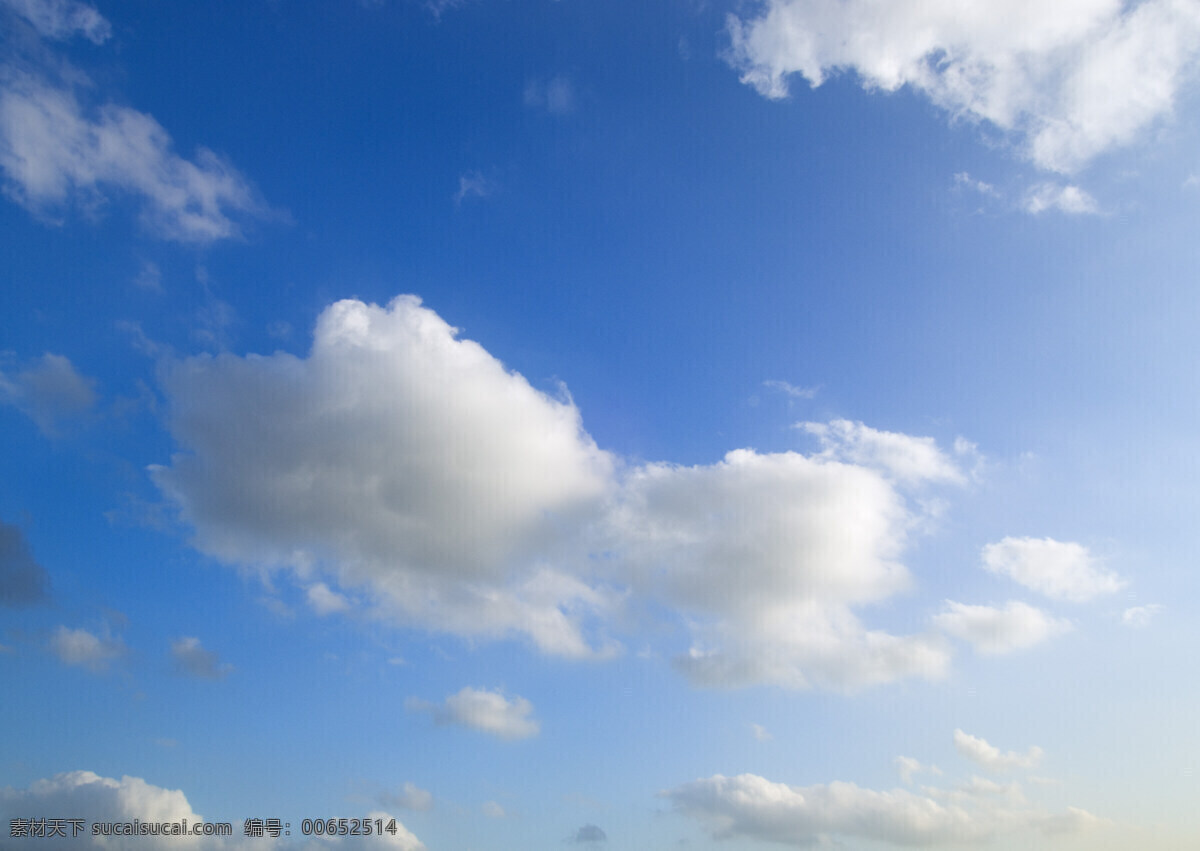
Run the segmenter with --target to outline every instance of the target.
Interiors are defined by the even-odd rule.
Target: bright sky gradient
[[[338,0],[231,0],[215,2],[0,0],[0,845],[6,848],[513,851],[552,849],[948,848],[1183,851],[1200,845],[1200,580],[1195,539],[1200,506],[1200,5],[1193,0],[745,0]],[[12,839],[12,819],[231,821],[230,839]],[[302,818],[396,818],[396,835],[340,841],[300,836]],[[248,818],[288,821],[289,837],[244,838]]]

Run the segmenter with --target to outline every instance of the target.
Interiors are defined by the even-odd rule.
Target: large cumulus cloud
[[[759,682],[846,689],[911,676],[939,676],[950,658],[938,635],[896,636],[864,625],[857,609],[908,588],[913,579],[901,559],[923,511],[915,492],[966,481],[955,460],[929,440],[842,421],[804,427],[821,441],[817,453],[734,451],[710,465],[631,464],[599,448],[584,429],[580,411],[565,393],[543,393],[409,295],[381,307],[347,299],[330,306],[319,317],[309,355],[200,356],[164,364],[162,382],[171,405],[170,428],[182,451],[151,473],[193,528],[198,548],[232,565],[291,572],[321,613],[369,611],[412,625],[469,637],[523,636],[545,652],[577,657],[610,653],[617,608],[644,605],[687,625],[691,646],[677,657],[677,667],[702,685],[741,685]]]

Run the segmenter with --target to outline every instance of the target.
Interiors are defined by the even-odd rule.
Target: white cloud
[[[0,606],[15,607],[45,602],[49,596],[49,578],[43,567],[34,558],[20,527],[0,521]]]
[[[755,775],[745,774],[735,777],[716,775],[679,786],[662,794],[671,801],[677,811],[698,819],[716,839],[747,838],[803,847],[819,844],[838,844],[842,838],[874,840],[895,845],[926,847],[945,844],[983,843],[997,835],[1028,830],[1051,832],[1068,823],[1030,807],[1015,807],[1011,801],[996,802],[979,795],[965,795],[953,803],[940,803],[934,795],[919,795],[906,790],[876,791],[842,781],[797,788]],[[1073,828],[1083,828],[1082,820],[1069,825]]]
[[[883,599],[909,586],[910,576],[898,559],[911,518],[906,505],[884,476],[866,467],[792,453],[766,454],[737,449],[716,465],[687,467],[653,463],[630,471],[608,516],[612,556],[633,588],[683,614],[696,639],[690,652],[676,660],[677,667],[700,685],[742,685],[765,682],[800,688],[812,686],[848,689],[914,676],[937,677],[943,673],[949,656],[935,636],[899,637],[865,628],[850,610],[855,605]]]
[[[84,819],[84,831],[72,839],[70,826],[66,828],[67,837],[30,840],[31,845],[51,851],[69,851],[73,849],[104,849],[108,851],[133,851],[155,846],[141,837],[92,837],[92,824],[99,822],[178,822],[185,818],[191,826],[205,820],[194,812],[183,792],[154,786],[141,778],[126,776],[119,780],[98,775],[90,771],[73,771],[36,781],[24,790],[0,789],[0,813],[3,813],[6,836],[11,818],[50,817],[68,817]],[[189,849],[218,847],[216,841],[202,837],[172,836],[160,845]]]
[[[228,162],[208,149],[200,148],[192,161],[175,154],[169,134],[153,117],[130,108],[108,103],[91,109],[80,102],[72,85],[53,81],[38,73],[11,67],[0,69],[0,163],[9,196],[36,214],[50,216],[73,202],[94,209],[109,192],[128,194],[142,201],[142,224],[162,238],[199,244],[241,234],[234,215],[262,216],[269,212],[245,178]]]
[[[319,610],[360,603],[402,623],[477,638],[527,637],[544,652],[580,657],[614,652],[603,631],[623,605],[649,605],[683,620],[692,634],[692,649],[675,661],[695,682],[708,685],[776,684],[850,689],[912,676],[940,677],[950,656],[938,635],[896,636],[862,625],[853,608],[885,599],[911,584],[900,557],[924,510],[910,505],[892,480],[946,482],[963,476],[934,442],[839,421],[826,427],[821,455],[735,450],[713,465],[622,464],[592,442],[572,401],[542,394],[409,295],[384,307],[341,301],[321,314],[309,356],[203,356],[166,364],[162,371],[172,433],[184,451],[151,474],[196,530],[195,543],[203,551],[232,564],[291,569]]]
[[[915,437],[900,433],[876,430],[861,423],[835,419],[827,424],[810,422],[800,423],[798,427],[817,437],[823,448],[822,457],[877,469],[899,482],[912,484],[929,481],[938,481],[959,483],[965,480],[962,472],[950,458],[938,448],[933,438]]]
[[[1164,610],[1164,606],[1157,604],[1148,604],[1141,606],[1131,607],[1124,610],[1121,616],[1121,623],[1126,626],[1134,628],[1143,628],[1149,625],[1160,612]]]
[[[772,741],[773,737],[772,734],[764,727],[756,723],[750,725],[752,734],[757,741],[762,742]]]
[[[1024,204],[1026,211],[1036,214],[1049,210],[1054,210],[1069,214],[1096,214],[1100,212],[1098,204],[1092,196],[1080,187],[1072,185],[1062,185],[1046,182],[1032,187],[1027,194]]]
[[[5,6],[26,20],[42,37],[63,40],[79,34],[96,44],[101,44],[111,36],[111,27],[108,21],[91,5],[73,0],[0,0],[0,6]]]
[[[999,0],[967,4],[913,0],[765,0],[757,17],[728,17],[732,45],[727,57],[743,81],[771,99],[787,96],[789,75],[799,74],[815,87],[839,71],[854,71],[866,89],[891,92],[908,85],[954,116],[983,121],[1011,135],[1027,158],[1044,170],[1074,172],[1105,151],[1134,143],[1155,123],[1169,116],[1180,91],[1194,79],[1200,48],[1200,6],[1181,0],[1065,0],[1053,4],[1028,0]]]
[[[292,568],[303,577],[324,566],[343,585],[369,587],[382,610],[407,623],[482,637],[524,633],[545,652],[579,656],[596,652],[582,635],[582,617],[606,605],[601,592],[537,559],[551,556],[581,513],[594,510],[610,485],[613,461],[584,433],[576,406],[538,391],[411,297],[399,297],[386,308],[346,300],[330,306],[319,318],[312,351],[306,360],[282,352],[268,357],[197,357],[166,366],[164,384],[172,403],[171,431],[189,453],[174,456],[172,466],[153,469],[154,480],[180,504],[201,549],[228,562]]]
[[[1011,751],[1003,752],[983,739],[968,734],[957,728],[954,733],[954,744],[959,753],[965,757],[991,771],[1005,771],[1013,769],[1029,769],[1035,767],[1041,760],[1044,751],[1034,745],[1024,754]]]
[[[457,693],[447,697],[443,704],[436,705],[416,699],[409,699],[405,704],[410,710],[431,712],[436,723],[461,725],[505,739],[512,740],[536,736],[540,731],[540,723],[532,717],[533,705],[529,700],[516,695],[510,700],[502,692],[465,687]]]
[[[507,814],[503,807],[495,801],[490,800],[484,802],[481,807],[481,812],[486,816],[490,818],[505,818]]]
[[[171,642],[170,651],[178,671],[191,676],[204,679],[222,679],[232,670],[232,666],[226,663],[220,663],[216,654],[203,648],[199,639],[195,637],[181,637]]]
[[[983,567],[988,571],[1006,576],[1023,586],[1054,599],[1076,602],[1085,602],[1099,595],[1113,593],[1127,584],[1114,573],[1099,566],[1086,547],[1078,543],[1057,541],[1049,538],[1041,539],[1007,537],[998,542],[986,545],[982,551]]]
[[[324,582],[318,582],[308,587],[306,594],[307,600],[311,608],[319,615],[325,615],[349,611],[353,606],[346,597],[332,590]]]
[[[970,605],[947,600],[944,611],[934,616],[933,621],[936,627],[948,634],[971,643],[979,653],[997,655],[1028,648],[1069,631],[1072,627],[1069,621],[1055,618],[1036,608],[1014,600],[1002,608],[983,605]]]
[[[60,625],[50,639],[50,649],[63,663],[74,666],[85,667],[96,673],[106,670],[111,662],[123,656],[127,650],[122,640],[107,635],[99,636],[84,629],[72,629]]]
[[[383,796],[383,803],[399,807],[403,809],[417,811],[430,811],[434,805],[433,795],[428,791],[417,786],[411,782],[405,782],[400,791]]]
[[[51,435],[62,420],[85,413],[94,405],[96,397],[93,381],[79,374],[67,357],[46,352],[41,358],[14,375],[9,375],[0,369],[0,401],[14,405],[30,417],[44,434]]]

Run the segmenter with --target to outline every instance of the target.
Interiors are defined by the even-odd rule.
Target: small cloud
[[[446,698],[444,704],[433,704],[412,697],[406,702],[406,707],[411,711],[426,711],[431,713],[436,723],[440,725],[454,724],[468,727],[504,739],[513,740],[536,736],[540,731],[540,723],[532,718],[533,706],[526,698],[515,696],[510,700],[500,692],[465,687],[457,693]]]
[[[43,603],[49,599],[49,578],[43,567],[35,560],[20,528],[0,521],[0,606],[13,607]]]
[[[977,652],[989,655],[998,655],[1028,648],[1069,631],[1073,627],[1069,621],[1052,617],[1038,609],[1023,603],[1014,601],[1001,608],[982,605],[970,605],[947,600],[945,610],[933,617],[934,625],[947,634],[971,643]]]
[[[981,552],[984,570],[1006,576],[1023,586],[1053,599],[1075,602],[1085,602],[1099,595],[1114,593],[1128,584],[1114,573],[1102,567],[1085,546],[1072,542],[1063,542],[1048,538],[1043,539],[1007,537],[998,542],[986,545]]]
[[[306,594],[307,600],[311,608],[319,615],[323,616],[335,613],[342,613],[348,611],[351,607],[350,601],[342,595],[332,590],[324,583],[318,582],[308,588]]]
[[[153,740],[154,744],[160,747],[169,749],[177,747],[178,741],[172,738],[159,737]]]
[[[782,380],[767,380],[763,382],[763,386],[780,391],[792,399],[802,399],[806,400],[813,399],[816,395],[819,389],[818,387],[801,387]]]
[[[551,114],[564,115],[573,111],[576,105],[576,97],[573,85],[570,79],[562,74],[545,81],[535,79],[527,82],[523,94],[523,102],[527,108],[544,109]]]
[[[1165,608],[1159,604],[1148,604],[1140,606],[1128,608],[1121,614],[1121,623],[1125,626],[1133,628],[1143,628],[1149,625],[1154,618]]]
[[[1086,214],[1098,214],[1100,210],[1098,204],[1092,196],[1078,186],[1049,183],[1041,183],[1030,188],[1026,196],[1024,207],[1027,212],[1037,215],[1047,210],[1056,210],[1063,213],[1075,215]]]
[[[113,638],[107,635],[99,636],[84,629],[71,629],[65,626],[59,626],[51,638],[50,649],[64,664],[86,668],[94,673],[100,673],[106,670],[111,662],[125,655],[126,647],[120,638]]]
[[[399,792],[381,795],[381,803],[385,805],[393,805],[403,809],[415,811],[430,811],[434,804],[433,795],[428,791],[417,786],[411,782],[406,782]]]
[[[460,204],[468,197],[486,198],[493,194],[497,189],[496,183],[485,176],[480,172],[472,170],[464,173],[459,178],[459,187],[454,196],[455,203]]]
[[[181,637],[171,642],[171,655],[179,672],[191,676],[204,679],[222,679],[232,670],[232,665],[220,663],[216,654],[203,648],[199,639],[195,637]]]
[[[762,726],[756,723],[751,723],[750,726],[753,737],[760,742],[767,742],[773,740],[773,735]]]
[[[498,819],[506,817],[507,813],[501,805],[494,801],[489,800],[483,803],[481,810],[484,815],[490,818],[494,818]]]
[[[266,331],[269,336],[275,339],[282,340],[288,339],[293,334],[293,329],[290,323],[282,320],[277,320],[269,323],[266,327]]]
[[[80,375],[66,356],[48,353],[13,376],[8,375],[0,368],[0,401],[12,404],[31,418],[45,435],[52,436],[61,420],[81,415],[92,408],[96,400],[93,380]]]
[[[570,841],[576,843],[583,844],[607,842],[607,836],[601,828],[593,824],[586,824],[578,829]]]
[[[961,755],[991,771],[1003,771],[1016,768],[1027,769],[1035,767],[1040,761],[1044,752],[1036,746],[1032,747],[1024,754],[1011,751],[1002,752],[982,738],[967,734],[957,728],[954,733],[954,746]]]

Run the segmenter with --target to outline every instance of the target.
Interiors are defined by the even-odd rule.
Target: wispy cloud
[[[95,211],[110,194],[136,197],[141,203],[141,220],[148,230],[165,239],[190,243],[205,243],[241,235],[241,220],[275,215],[248,181],[228,161],[207,148],[199,148],[191,160],[175,154],[170,134],[150,115],[125,106],[97,101],[95,87],[82,70],[74,69],[62,74],[62,60],[47,61],[45,52],[35,52],[23,60],[12,60],[0,70],[0,167],[8,196],[40,217],[52,219],[73,205]],[[70,0],[4,0],[3,6],[22,17],[35,32],[46,38],[64,39],[78,34],[102,44],[112,28],[92,6]]]
[[[96,44],[103,44],[111,35],[111,25],[92,5],[74,0],[0,0],[0,7],[5,7],[25,19],[43,37],[62,41],[79,34]]]
[[[460,176],[458,189],[454,196],[456,204],[461,204],[465,199],[473,197],[480,198],[486,198],[493,194],[498,188],[496,183],[478,171],[468,171]]]
[[[569,77],[561,74],[545,80],[534,79],[527,81],[523,94],[523,101],[526,107],[536,109],[544,109],[553,115],[564,115],[573,111],[578,103],[574,85]]]
[[[805,387],[794,385],[786,381],[772,379],[763,382],[763,386],[779,391],[792,399],[800,399],[807,400],[815,398],[819,388],[815,387]]]

